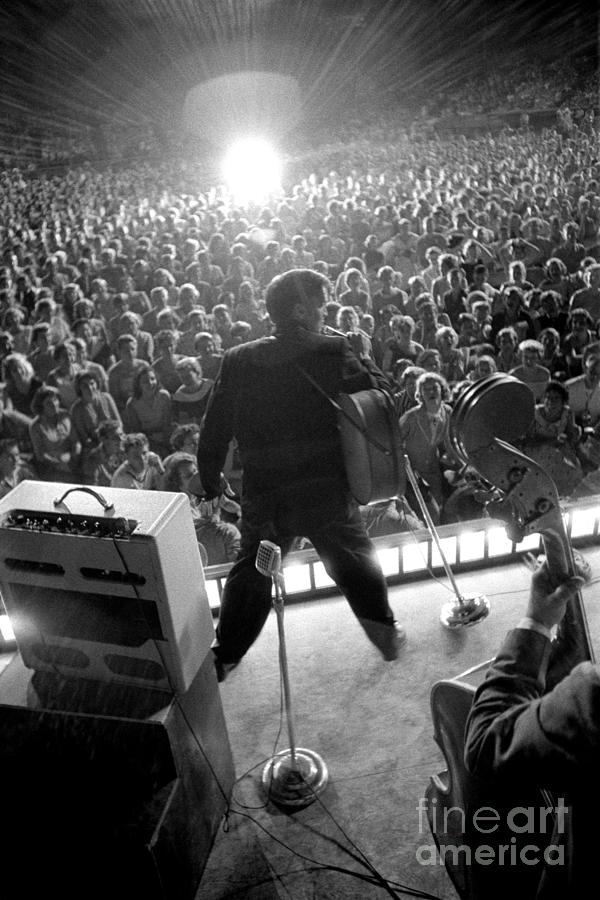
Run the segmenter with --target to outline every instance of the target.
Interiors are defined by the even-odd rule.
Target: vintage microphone
[[[459,590],[456,580],[443,552],[438,534],[424,499],[408,457],[405,455],[405,462],[406,474],[416,496],[429,531],[436,545],[445,570],[456,596],[456,601],[443,605],[440,616],[441,623],[447,628],[453,630],[474,625],[485,619],[490,611],[489,601],[483,594],[467,597],[463,596]]]
[[[262,775],[262,785],[269,799],[281,806],[303,807],[312,803],[325,788],[328,780],[328,771],[325,763],[319,755],[311,750],[296,747],[294,722],[292,708],[284,630],[283,577],[281,571],[281,550],[279,546],[267,540],[262,540],[258,549],[255,564],[257,570],[262,574],[271,578],[274,586],[274,596],[273,605],[276,613],[279,639],[279,661],[284,694],[284,701],[290,747],[274,755],[265,765]]]

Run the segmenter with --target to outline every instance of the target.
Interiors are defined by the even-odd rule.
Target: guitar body
[[[393,401],[383,390],[373,389],[350,394],[341,394],[337,402],[342,411],[337,415],[346,472],[351,492],[360,505],[403,496],[406,486],[405,469],[398,424]]]

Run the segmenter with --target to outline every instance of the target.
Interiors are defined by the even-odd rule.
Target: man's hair
[[[549,380],[546,384],[543,394],[545,396],[552,393],[556,394],[560,396],[564,404],[569,403],[569,393],[567,387],[562,383],[556,380]]]
[[[129,433],[124,436],[123,444],[125,452],[134,447],[148,448],[149,442],[146,433],[140,432],[138,433]]]
[[[107,419],[99,424],[96,432],[99,439],[103,440],[109,437],[113,436],[122,432],[122,425],[118,420],[112,419]]]
[[[175,451],[181,450],[187,438],[200,433],[200,426],[196,423],[187,423],[179,425],[175,428],[170,438],[170,446]]]
[[[321,274],[309,269],[293,269],[275,277],[268,286],[266,294],[266,304],[269,315],[276,325],[281,325],[287,323],[291,320],[294,308],[299,304],[303,306],[317,308],[323,304],[323,287],[327,292],[329,285],[328,279]]]

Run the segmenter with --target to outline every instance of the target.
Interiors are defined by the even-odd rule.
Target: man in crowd
[[[206,500],[221,493],[221,474],[231,439],[236,438],[244,472],[241,553],[229,574],[223,592],[215,653],[218,677],[222,679],[238,663],[261,632],[271,606],[271,579],[259,573],[254,564],[261,539],[277,543],[284,557],[296,536],[309,538],[322,560],[328,573],[342,591],[367,634],[386,659],[394,659],[405,636],[388,604],[386,583],[340,462],[342,455],[335,410],[328,398],[376,387],[390,388],[385,378],[371,362],[356,357],[345,338],[322,335],[323,310],[329,296],[327,279],[311,270],[295,269],[276,277],[267,288],[266,306],[277,330],[274,336],[243,344],[227,352],[202,424],[198,452],[199,474]]]

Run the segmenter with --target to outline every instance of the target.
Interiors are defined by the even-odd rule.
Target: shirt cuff
[[[529,617],[523,617],[516,626],[517,629],[533,630],[543,635],[551,641],[551,629],[539,622]]]

